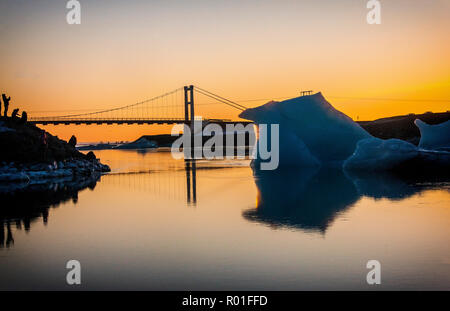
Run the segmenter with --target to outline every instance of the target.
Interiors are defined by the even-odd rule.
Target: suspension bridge
[[[248,108],[242,105],[199,87],[191,85],[179,88],[172,91],[143,101],[128,105],[109,109],[84,113],[54,116],[34,117],[29,118],[29,122],[33,124],[50,125],[69,125],[73,124],[78,125],[85,124],[105,125],[122,124],[129,125],[136,124],[140,125],[157,124],[183,124],[192,125],[195,118],[196,107],[194,99],[200,95],[208,98],[215,102],[200,105],[222,104],[240,112]],[[248,121],[234,121],[230,119],[218,118],[211,117],[203,119],[206,124],[212,122],[221,124],[236,123],[252,123]]]

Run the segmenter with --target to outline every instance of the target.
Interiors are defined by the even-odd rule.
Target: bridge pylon
[[[190,124],[192,131],[194,127],[194,121],[195,117],[194,110],[194,87],[195,86],[192,85],[188,86],[184,86],[185,107],[185,123],[187,124],[191,123]]]

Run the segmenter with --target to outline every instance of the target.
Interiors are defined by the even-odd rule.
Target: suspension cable
[[[194,90],[201,93],[206,96],[208,96],[222,102],[235,108],[241,110],[245,110],[248,108],[235,102],[220,96],[209,91],[203,89],[197,86],[195,86]],[[208,93],[206,94],[203,93]]]
[[[203,95],[211,98],[222,103],[232,107],[238,110],[243,111],[247,109],[247,108],[242,107],[229,102],[220,98],[216,97],[215,96],[204,92],[199,90],[197,90],[197,92]]]
[[[182,88],[178,88],[178,89],[172,91],[152,98],[133,104],[132,104],[125,106],[110,109],[99,111],[87,113],[59,116],[54,116],[51,118],[67,118],[85,116],[98,114],[110,112],[119,110],[124,109],[131,108],[159,99],[182,90]]]

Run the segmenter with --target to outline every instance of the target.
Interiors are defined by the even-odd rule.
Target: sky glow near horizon
[[[239,1],[152,1],[82,0],[82,25],[67,25],[65,0],[20,1],[0,1],[0,34],[2,41],[0,52],[0,90],[12,96],[11,107],[29,111],[31,116],[42,111],[78,111],[110,108],[134,103],[188,84],[193,84],[234,100],[263,99],[242,103],[247,106],[257,106],[273,98],[297,96],[302,89],[320,91],[335,107],[355,119],[366,120],[401,114],[450,110],[450,2],[445,0],[425,1],[415,0],[381,1],[382,25],[366,24],[366,0],[276,1],[257,0]],[[60,126],[47,128],[64,139],[75,133],[80,141],[117,140],[131,140],[143,134],[169,132],[170,128],[162,126]],[[236,120],[237,113],[215,106],[219,113]]]

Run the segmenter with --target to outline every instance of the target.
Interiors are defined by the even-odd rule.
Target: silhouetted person
[[[27,121],[27,115],[26,111],[23,111],[22,115],[21,116],[20,122],[18,123],[22,124],[25,124]]]
[[[16,108],[16,109],[13,110],[11,117],[13,119],[17,117],[19,111],[20,110]]]
[[[9,103],[11,99],[11,97],[6,97],[6,94],[2,94],[2,97],[4,105],[4,115],[6,118],[7,114],[8,108],[9,107]]]

